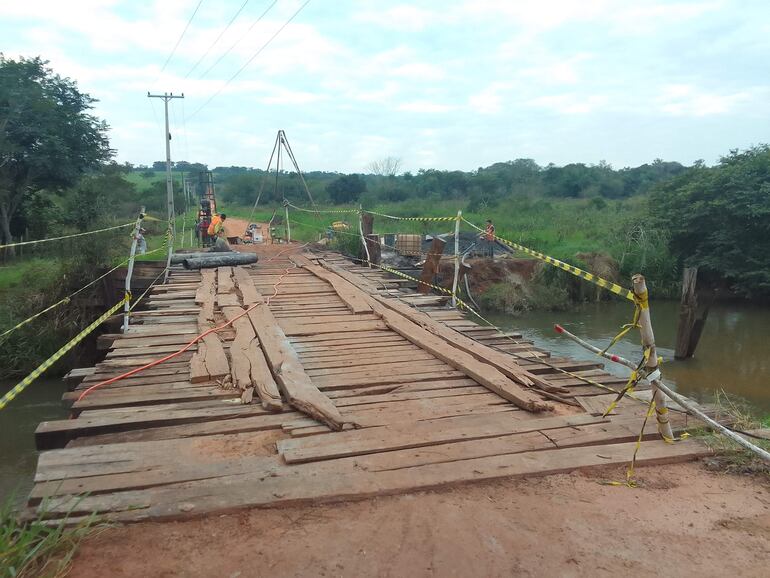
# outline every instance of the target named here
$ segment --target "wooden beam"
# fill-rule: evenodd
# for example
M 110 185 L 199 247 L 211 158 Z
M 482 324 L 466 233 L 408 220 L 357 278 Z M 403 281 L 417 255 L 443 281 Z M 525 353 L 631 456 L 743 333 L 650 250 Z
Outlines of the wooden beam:
M 434 284 L 434 279 L 439 266 L 440 259 L 445 247 L 446 241 L 437 236 L 433 238 L 430 249 L 425 261 L 417 291 L 422 294 L 427 294 L 431 292 L 431 288 L 428 284 Z
M 238 276 L 236 281 L 242 294 L 249 294 L 256 297 L 256 302 L 250 305 L 248 316 L 270 369 L 288 402 L 297 409 L 326 424 L 333 429 L 341 430 L 345 421 L 333 402 L 316 387 L 304 370 L 298 356 L 267 305 L 254 287 L 250 277 Z
M 243 315 L 232 322 L 237 334 L 230 346 L 230 355 L 234 385 L 244 392 L 251 388 L 255 390 L 264 408 L 270 411 L 282 411 L 282 404 L 280 393 L 257 341 L 255 332 L 247 317 Z M 227 307 L 222 310 L 229 321 L 243 314 L 244 310 L 239 307 Z

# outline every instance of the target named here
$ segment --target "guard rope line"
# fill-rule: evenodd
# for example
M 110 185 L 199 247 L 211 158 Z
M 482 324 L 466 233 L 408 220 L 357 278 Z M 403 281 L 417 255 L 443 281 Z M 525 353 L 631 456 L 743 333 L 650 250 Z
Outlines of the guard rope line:
M 0 334 L 0 343 L 2 343 L 3 338 L 17 330 L 46 313 L 64 304 L 69 303 L 71 299 L 115 271 L 128 263 L 130 259 L 130 257 L 74 292 L 24 320 Z M 165 245 L 148 253 L 144 253 L 148 255 L 165 249 Z
M 127 291 L 123 298 L 90 324 L 45 361 L 41 364 L 9 391 L 0 399 L 0 410 L 4 409 L 7 405 L 21 393 L 43 373 L 113 314 L 121 308 L 127 302 L 131 300 L 131 294 Z
M 363 210 L 363 212 L 371 214 L 394 220 L 407 221 L 445 221 L 443 222 L 456 221 L 458 216 L 444 217 L 402 217 L 390 215 L 370 210 Z
M 36 240 L 19 242 L 0 245 L 0 249 L 37 244 L 41 243 L 61 240 L 89 235 L 134 226 L 136 222 L 132 222 L 123 224 L 91 231 L 56 237 Z

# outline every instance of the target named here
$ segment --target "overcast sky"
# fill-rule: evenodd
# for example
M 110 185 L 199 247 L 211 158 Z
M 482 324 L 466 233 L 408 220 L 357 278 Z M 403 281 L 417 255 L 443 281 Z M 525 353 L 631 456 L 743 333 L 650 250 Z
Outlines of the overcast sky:
M 404 170 L 430 168 L 467 170 L 519 157 L 530 157 L 542 164 L 609 161 L 614 167 L 633 166 L 659 158 L 689 163 L 700 158 L 711 164 L 730 150 L 770 141 L 770 4 L 767 0 L 723 1 L 519 0 L 425 1 L 421 2 L 312 0 L 233 81 L 226 83 L 306 0 L 250 0 L 221 39 L 213 44 L 245 0 L 204 0 L 165 70 L 161 70 L 199 0 L 4 0 L 0 2 L 0 36 L 6 57 L 40 55 L 99 101 L 95 112 L 111 125 L 110 138 L 119 160 L 146 164 L 164 157 L 162 102 L 147 100 L 146 91 L 185 93 L 185 101 L 172 101 L 172 158 L 222 165 L 265 166 L 278 128 L 284 128 L 303 170 L 362 171 L 370 161 L 387 156 L 402 157 Z

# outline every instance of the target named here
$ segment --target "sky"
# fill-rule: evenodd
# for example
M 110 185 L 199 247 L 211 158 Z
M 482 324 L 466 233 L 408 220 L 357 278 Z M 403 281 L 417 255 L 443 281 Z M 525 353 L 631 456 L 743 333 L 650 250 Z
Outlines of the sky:
M 730 150 L 770 141 L 770 3 L 765 0 L 561 0 L 383 1 L 309 0 L 202 0 L 192 21 L 199 0 L 3 0 L 0 4 L 0 50 L 9 58 L 40 56 L 96 99 L 95 113 L 110 125 L 110 140 L 118 161 L 145 165 L 164 158 L 163 102 L 147 98 L 147 92 L 185 94 L 184 99 L 170 101 L 172 158 L 218 166 L 266 167 L 277 129 L 284 129 L 302 169 L 362 173 L 370 162 L 389 156 L 401 158 L 403 170 L 429 169 L 468 170 L 516 158 L 532 158 L 542 165 L 609 162 L 615 167 L 634 166 L 660 158 L 689 164 L 700 159 L 711 165 Z

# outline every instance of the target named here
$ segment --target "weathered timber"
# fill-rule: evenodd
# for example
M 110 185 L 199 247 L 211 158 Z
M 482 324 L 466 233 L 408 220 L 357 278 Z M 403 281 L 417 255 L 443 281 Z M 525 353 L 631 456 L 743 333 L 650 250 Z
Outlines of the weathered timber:
M 476 380 L 507 400 L 528 411 L 541 411 L 553 409 L 552 405 L 543 401 L 541 397 L 533 392 L 524 388 L 503 373 L 498 367 L 487 362 L 487 357 L 498 358 L 498 363 L 506 367 L 507 371 L 515 375 L 517 380 L 531 386 L 535 382 L 526 371 L 520 368 L 511 360 L 496 356 L 493 350 L 447 328 L 441 327 L 428 316 L 420 313 L 421 317 L 411 313 L 411 307 L 404 310 L 408 315 L 386 306 L 387 301 L 383 298 L 367 296 L 362 290 L 358 289 L 362 298 L 368 300 L 374 312 L 379 315 L 389 328 L 446 363 Z M 468 351 L 477 352 L 478 358 Z M 415 318 L 419 318 L 421 323 L 416 323 Z M 436 333 L 429 331 L 427 327 L 432 328 Z
M 694 355 L 707 319 L 710 307 L 716 295 L 711 287 L 702 282 L 698 283 L 698 267 L 686 267 L 683 271 L 682 290 L 676 339 L 675 358 L 680 359 L 690 358 Z
M 376 301 L 410 319 L 429 332 L 440 337 L 455 347 L 471 355 L 479 360 L 494 366 L 505 375 L 522 385 L 540 387 L 546 391 L 562 393 L 568 393 L 568 391 L 550 384 L 542 377 L 532 374 L 522 367 L 510 356 L 489 347 L 435 321 L 428 315 L 415 309 L 396 299 L 387 299 L 377 296 L 372 296 Z
M 315 276 L 329 283 L 340 298 L 350 310 L 353 314 L 367 313 L 371 313 L 372 310 L 366 299 L 362 298 L 360 290 L 354 286 L 348 281 L 336 275 L 325 270 L 321 267 L 312 263 L 306 256 L 298 254 L 289 257 L 292 262 L 310 272 Z
M 255 332 L 243 309 L 236 307 L 225 307 L 223 311 L 228 321 L 235 319 L 233 326 L 236 331 L 236 336 L 230 347 L 230 358 L 234 385 L 244 392 L 252 388 L 255 389 L 264 408 L 271 411 L 281 411 L 282 405 L 280 393 L 257 340 Z
M 256 304 L 250 306 L 248 317 L 253 327 L 270 368 L 286 399 L 292 406 L 337 430 L 341 430 L 345 421 L 330 399 L 315 386 L 305 372 L 298 356 L 270 311 L 266 303 L 260 299 Z M 249 285 L 245 279 L 240 279 L 239 284 Z
M 322 437 L 282 440 L 277 443 L 278 449 L 287 463 L 298 463 L 358 455 L 381 451 L 390 451 L 474 439 L 595 423 L 609 420 L 593 416 L 563 416 L 534 420 L 522 420 L 512 413 L 500 413 L 492 415 L 463 416 L 412 423 L 406 423 L 372 429 L 355 430 L 335 435 L 333 441 Z
M 447 241 L 437 236 L 433 238 L 427 257 L 426 257 L 420 279 L 420 284 L 418 284 L 417 291 L 422 294 L 426 294 L 430 293 L 432 289 L 430 285 L 434 284 L 434 279 L 439 267 L 439 263 Z
M 199 383 L 205 381 L 220 379 L 230 374 L 230 367 L 221 341 L 217 333 L 209 333 L 204 336 L 190 362 L 190 379 L 192 383 Z M 200 292 L 201 308 L 198 317 L 198 331 L 202 333 L 214 327 L 214 305 L 215 293 L 213 289 L 213 271 L 211 276 L 207 276 L 201 279 L 207 290 Z

